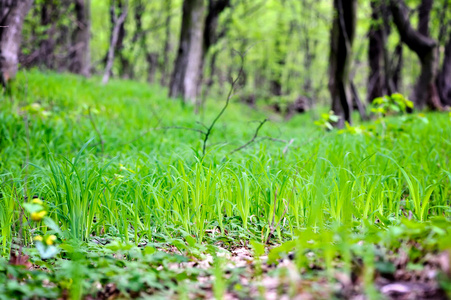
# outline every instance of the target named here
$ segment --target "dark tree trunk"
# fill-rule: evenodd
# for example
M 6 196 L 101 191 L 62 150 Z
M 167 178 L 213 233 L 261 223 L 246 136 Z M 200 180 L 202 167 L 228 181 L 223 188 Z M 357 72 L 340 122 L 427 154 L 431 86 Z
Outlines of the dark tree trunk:
M 208 5 L 208 13 L 206 17 L 204 30 L 203 51 L 204 58 L 208 53 L 211 46 L 216 44 L 219 38 L 225 34 L 223 31 L 220 35 L 217 31 L 219 18 L 221 14 L 226 8 L 230 6 L 230 0 L 209 0 Z
M 204 29 L 203 34 L 203 42 L 201 62 L 200 68 L 199 85 L 201 86 L 203 81 L 204 73 L 204 67 L 206 62 L 206 58 L 209 52 L 210 48 L 218 42 L 221 37 L 225 36 L 227 28 L 225 28 L 218 34 L 218 24 L 219 18 L 221 14 L 226 8 L 230 6 L 230 0 L 208 0 L 208 12 L 205 21 Z M 213 81 L 212 79 L 214 75 L 216 59 L 217 51 L 212 56 L 210 62 L 210 79 L 207 84 L 207 88 L 211 87 Z M 203 94 L 206 96 L 206 93 Z
M 384 85 L 383 87 L 385 94 L 392 94 L 396 92 L 397 88 L 394 82 L 395 73 L 397 72 L 396 67 L 401 67 L 401 65 L 393 67 L 391 63 L 390 57 L 387 44 L 388 44 L 388 37 L 391 33 L 390 20 L 389 18 L 390 12 L 387 6 L 387 0 L 382 0 L 380 12 L 382 17 L 381 21 L 383 22 L 382 29 L 382 46 L 383 56 L 384 72 L 383 76 L 384 80 Z
M 218 34 L 217 30 L 219 18 L 221 14 L 226 8 L 230 6 L 230 0 L 209 0 L 208 5 L 208 12 L 205 21 L 203 36 L 202 61 L 203 64 L 205 62 L 205 58 L 208 53 L 211 46 L 215 45 L 221 37 L 225 35 L 225 30 Z
M 412 98 L 417 108 L 422 109 L 427 105 L 433 109 L 441 110 L 442 108 L 435 83 L 437 74 L 436 64 L 437 60 L 436 49 L 437 45 L 436 41 L 421 33 L 427 33 L 428 31 L 424 24 L 429 19 L 430 9 L 426 15 L 426 11 L 429 5 L 422 4 L 422 11 L 419 30 L 417 31 L 413 28 L 410 22 L 408 9 L 402 0 L 390 0 L 390 4 L 393 20 L 397 28 L 402 40 L 410 49 L 416 53 L 420 60 L 421 64 L 421 73 L 415 86 Z M 431 0 L 423 0 L 423 2 L 428 2 Z
M 0 29 L 0 81 L 5 87 L 9 80 L 15 77 L 18 69 L 18 57 L 22 36 L 22 29 L 24 20 L 33 3 L 33 0 L 23 0 L 19 1 L 9 0 L 1 0 L 0 5 Z
M 170 73 L 169 62 L 169 54 L 171 51 L 171 22 L 172 16 L 171 12 L 172 4 L 172 0 L 165 0 L 164 4 L 166 17 L 165 22 L 165 37 L 163 53 L 163 64 L 161 70 L 161 78 L 160 83 L 162 86 L 166 86 L 168 82 L 168 74 Z
M 384 27 L 382 23 L 381 8 L 381 1 L 372 0 L 371 3 L 372 12 L 371 19 L 371 25 L 368 36 L 369 36 L 369 47 L 368 56 L 370 71 L 368 80 L 367 95 L 367 100 L 370 104 L 375 98 L 383 96 L 386 92 L 383 85 L 384 81 L 382 63 L 383 65 L 383 39 L 384 41 L 383 34 Z
M 370 68 L 370 72 L 368 80 L 367 99 L 368 102 L 372 102 L 375 98 L 394 93 L 397 89 L 394 80 L 396 69 L 390 60 L 389 53 L 387 46 L 388 37 L 390 33 L 390 25 L 389 14 L 387 10 L 386 0 L 371 0 L 372 16 L 372 24 L 369 33 L 369 49 L 368 56 Z
M 443 64 L 440 73 L 438 77 L 438 87 L 442 104 L 444 105 L 451 106 L 451 33 L 449 39 L 445 47 L 445 51 L 443 60 Z
M 420 5 L 419 8 L 419 15 L 418 32 L 423 35 L 427 37 L 430 37 L 429 30 L 430 16 L 432 8 L 433 2 L 433 0 L 422 0 Z
M 392 78 L 394 89 L 398 91 L 401 87 L 402 83 L 401 84 L 402 77 L 403 57 L 403 45 L 401 40 L 398 45 L 396 47 L 394 52 L 393 59 L 390 64 L 394 66 L 392 77 Z
M 199 92 L 199 80 L 202 58 L 204 15 L 205 9 L 203 0 L 184 0 L 183 5 L 183 12 L 179 47 L 171 79 L 169 96 L 173 98 L 182 97 L 185 102 L 195 103 Z
M 444 55 L 442 65 L 439 72 L 437 79 L 437 86 L 442 106 L 451 106 L 451 32 L 449 32 L 449 36 L 447 37 L 447 32 L 451 26 L 451 20 L 447 20 L 448 8 L 451 2 L 444 0 L 443 3 L 442 12 L 440 13 L 439 22 L 440 25 L 439 30 L 438 40 L 440 45 L 445 44 L 444 49 Z M 440 56 L 441 54 L 440 47 L 437 47 L 437 58 L 440 62 Z M 447 42 L 445 41 L 448 38 Z
M 76 27 L 74 31 L 74 49 L 69 67 L 69 70 L 74 73 L 83 75 L 84 76 L 89 76 L 90 74 L 90 14 L 90 0 L 76 0 L 74 8 L 76 17 Z
M 345 121 L 351 123 L 352 99 L 352 92 L 349 77 L 349 70 L 352 59 L 352 46 L 355 34 L 356 26 L 357 0 L 334 0 L 334 16 L 333 25 L 331 33 L 330 74 L 329 81 L 329 88 L 332 100 L 332 109 L 336 115 L 340 116 L 340 120 L 335 125 L 339 127 L 343 127 Z

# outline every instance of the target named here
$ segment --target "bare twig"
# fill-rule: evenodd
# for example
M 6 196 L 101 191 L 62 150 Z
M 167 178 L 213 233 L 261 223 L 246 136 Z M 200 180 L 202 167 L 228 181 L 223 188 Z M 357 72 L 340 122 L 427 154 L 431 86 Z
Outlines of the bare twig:
M 267 136 L 264 136 L 260 137 L 260 140 L 269 140 L 274 142 L 285 143 L 285 144 L 289 142 L 289 141 L 284 140 L 271 137 Z
M 199 121 L 196 121 L 196 123 L 200 125 L 206 129 L 208 130 L 208 127 L 206 125 Z
M 264 120 L 260 122 L 256 130 L 254 135 L 251 140 L 250 140 L 241 146 L 235 149 L 229 153 L 230 155 L 241 150 L 245 148 L 254 142 L 258 136 L 258 134 L 263 125 L 268 121 L 268 119 L 264 119 Z
M 237 77 L 233 80 L 232 81 L 230 89 L 224 106 L 216 117 L 208 128 L 205 134 L 203 142 L 203 146 L 202 150 L 203 156 L 205 156 L 207 143 L 213 129 L 216 123 L 224 113 L 228 106 L 236 85 L 242 74 L 244 66 L 244 57 L 245 53 L 241 53 L 237 51 L 234 51 L 239 54 L 241 61 L 240 68 Z

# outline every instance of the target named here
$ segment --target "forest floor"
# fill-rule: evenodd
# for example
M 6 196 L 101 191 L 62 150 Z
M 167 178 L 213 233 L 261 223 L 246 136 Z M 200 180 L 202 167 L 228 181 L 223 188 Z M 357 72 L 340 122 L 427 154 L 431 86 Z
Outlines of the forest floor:
M 451 117 L 449 113 L 402 114 L 403 107 L 387 105 L 386 115 L 339 130 L 326 131 L 334 117 L 320 109 L 286 120 L 272 112 L 265 101 L 255 110 L 233 100 L 206 140 L 205 131 L 220 111 L 225 99 L 208 100 L 204 110 L 195 116 L 193 108 L 167 99 L 165 90 L 130 81 L 114 81 L 103 87 L 98 78 L 85 79 L 70 75 L 30 71 L 19 75 L 11 94 L 0 100 L 0 299 L 406 299 L 449 299 L 451 295 L 451 176 L 449 158 L 451 151 Z

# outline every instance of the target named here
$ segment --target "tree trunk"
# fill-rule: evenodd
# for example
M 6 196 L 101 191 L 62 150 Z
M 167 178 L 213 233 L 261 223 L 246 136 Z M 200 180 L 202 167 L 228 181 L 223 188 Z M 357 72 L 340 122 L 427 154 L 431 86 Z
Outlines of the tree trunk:
M 198 95 L 200 70 L 202 59 L 203 31 L 204 21 L 204 15 L 205 9 L 203 0 L 184 0 L 180 39 L 179 43 L 179 47 L 171 79 L 169 96 L 173 98 L 182 97 L 185 102 L 195 103 Z
M 85 76 L 90 76 L 90 27 L 90 0 L 76 0 L 75 3 L 74 9 L 76 17 L 76 27 L 74 31 L 74 49 L 69 68 L 71 72 Z
M 216 44 L 219 38 L 225 34 L 223 31 L 220 35 L 217 31 L 219 18 L 221 14 L 226 8 L 230 6 L 230 0 L 209 0 L 208 7 L 208 13 L 205 21 L 203 47 L 203 56 L 207 55 L 209 50 L 211 46 Z
M 444 44 L 444 54 L 442 66 L 437 78 L 437 86 L 442 106 L 451 106 L 451 32 L 449 32 L 449 37 L 446 36 L 448 31 L 451 26 L 451 20 L 447 20 L 447 16 L 448 8 L 451 3 L 448 0 L 444 0 L 443 6 L 439 18 L 439 30 L 438 41 L 440 45 Z M 440 48 L 442 47 L 437 47 L 437 58 L 439 62 L 441 53 Z M 448 39 L 446 43 L 447 37 Z
M 352 98 L 352 94 L 349 76 L 349 72 L 352 54 L 352 46 L 355 34 L 356 24 L 357 0 L 334 0 L 334 16 L 333 25 L 331 33 L 331 40 L 329 89 L 332 100 L 332 109 L 336 115 L 340 116 L 340 120 L 335 125 L 339 127 L 343 127 L 345 121 L 351 123 Z
M 17 1 L 11 0 L 2 0 L 0 3 L 0 26 L 0 76 L 1 82 L 5 87 L 9 80 L 15 77 L 18 69 L 18 57 L 22 34 L 22 29 L 24 20 L 33 3 L 33 0 L 21 0 Z
M 433 1 L 434 0 L 422 0 L 420 5 L 419 8 L 419 15 L 418 32 L 423 35 L 427 37 L 430 37 L 429 32 L 430 14 L 432 9 Z
M 372 24 L 369 33 L 369 49 L 368 56 L 370 68 L 370 72 L 368 80 L 367 101 L 371 103 L 375 98 L 394 93 L 397 89 L 395 82 L 397 64 L 393 69 L 392 64 L 387 47 L 388 36 L 390 35 L 390 25 L 389 15 L 387 9 L 386 0 L 371 0 L 372 16 Z
M 393 72 L 392 74 L 392 78 L 394 89 L 398 91 L 401 88 L 402 84 L 402 77 L 403 57 L 403 45 L 401 40 L 396 47 L 394 53 L 393 58 L 391 61 L 391 65 L 394 66 Z
M 368 80 L 367 95 L 367 100 L 370 104 L 375 98 L 383 96 L 386 92 L 383 86 L 384 80 L 382 71 L 383 55 L 383 32 L 384 28 L 382 21 L 380 5 L 381 5 L 380 1 L 372 0 L 371 3 L 372 12 L 371 19 L 371 25 L 368 36 L 369 36 L 369 47 L 368 56 L 370 71 Z
M 118 41 L 121 26 L 125 21 L 127 14 L 127 7 L 123 8 L 118 18 L 115 9 L 115 1 L 113 1 L 111 5 L 112 25 L 112 31 L 110 41 L 110 45 L 109 50 L 107 56 L 105 71 L 103 76 L 102 83 L 105 84 L 109 81 L 114 61 L 115 52 Z
M 230 0 L 209 0 L 208 5 L 208 12 L 205 21 L 203 36 L 203 42 L 200 75 L 200 85 L 203 77 L 205 61 L 207 55 L 211 47 L 217 43 L 220 37 L 225 36 L 225 30 L 219 34 L 217 31 L 219 18 L 221 13 L 228 7 L 230 6 Z M 212 63 L 216 62 L 213 58 Z
M 445 47 L 445 51 L 444 55 L 442 68 L 438 77 L 438 87 L 442 104 L 444 105 L 451 106 L 451 33 L 449 39 Z
M 430 10 L 426 13 L 429 6 L 427 5 L 430 0 L 423 0 L 421 18 L 418 31 L 414 30 L 409 19 L 409 12 L 405 4 L 402 0 L 390 0 L 390 6 L 394 21 L 402 40 L 410 49 L 416 53 L 420 60 L 421 64 L 421 72 L 414 89 L 413 95 L 411 97 L 417 108 L 422 109 L 427 105 L 431 108 L 441 110 L 442 108 L 435 83 L 437 72 L 436 64 L 437 60 L 436 49 L 437 45 L 436 41 L 423 34 L 428 32 L 427 26 L 424 25 L 429 18 Z

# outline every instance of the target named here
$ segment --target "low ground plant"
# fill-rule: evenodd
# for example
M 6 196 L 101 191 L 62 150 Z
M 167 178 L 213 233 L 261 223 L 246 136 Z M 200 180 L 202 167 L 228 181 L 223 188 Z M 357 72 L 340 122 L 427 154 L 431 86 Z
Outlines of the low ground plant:
M 233 101 L 213 129 L 207 149 L 203 151 L 203 136 L 194 130 L 203 116 L 193 117 L 192 108 L 167 100 L 165 91 L 134 82 L 113 81 L 104 87 L 95 79 L 82 79 L 72 75 L 44 74 L 33 71 L 19 74 L 12 96 L 4 96 L 0 103 L 0 252 L 0 294 L 5 298 L 80 298 L 137 297 L 222 297 L 228 293 L 243 297 L 277 294 L 349 297 L 361 294 L 374 298 L 392 293 L 389 284 L 433 270 L 435 275 L 425 284 L 431 293 L 442 295 L 449 293 L 449 270 L 439 266 L 441 260 L 449 261 L 450 239 L 450 182 L 451 124 L 448 114 L 430 113 L 424 115 L 392 116 L 384 113 L 384 121 L 361 124 L 340 132 L 327 126 L 336 121 L 333 114 L 325 114 L 316 127 L 308 115 L 297 116 L 285 123 L 268 122 L 253 143 L 239 151 L 233 151 L 253 138 L 255 132 L 249 124 L 267 117 L 268 112 L 247 108 Z M 209 100 L 204 118 L 214 119 L 221 107 Z M 26 257 L 26 261 L 10 260 L 20 249 Z M 357 134 L 359 128 L 372 134 Z

